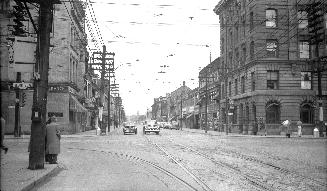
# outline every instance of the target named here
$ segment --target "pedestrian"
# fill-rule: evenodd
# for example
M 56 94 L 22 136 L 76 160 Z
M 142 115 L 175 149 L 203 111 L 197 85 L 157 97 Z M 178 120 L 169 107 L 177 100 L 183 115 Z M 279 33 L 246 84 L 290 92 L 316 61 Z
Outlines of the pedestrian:
M 55 122 L 57 121 L 55 117 L 53 116 L 47 121 L 46 130 L 46 143 L 45 156 L 46 162 L 48 162 L 51 164 L 57 164 L 57 157 L 60 152 L 60 142 L 61 136 L 59 127 L 57 123 Z
M 300 121 L 297 122 L 298 130 L 298 137 L 301 137 L 302 135 L 302 122 Z
M 4 147 L 3 141 L 4 142 L 5 126 L 6 121 L 5 120 L 3 116 L 2 115 L 1 113 L 1 141 L 0 139 L 1 145 L 1 150 L 4 150 L 6 155 L 7 151 L 8 153 L 8 149 L 5 145 Z
M 290 123 L 292 123 L 288 120 L 285 120 L 282 124 L 286 129 L 286 137 L 289 138 L 290 138 Z

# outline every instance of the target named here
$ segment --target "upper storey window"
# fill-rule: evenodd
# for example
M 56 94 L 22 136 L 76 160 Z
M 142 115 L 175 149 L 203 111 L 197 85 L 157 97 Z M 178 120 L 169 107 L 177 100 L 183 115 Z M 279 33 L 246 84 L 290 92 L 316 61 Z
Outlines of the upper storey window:
M 278 44 L 277 40 L 273 39 L 269 39 L 266 41 L 266 45 L 267 57 L 278 57 Z
M 297 15 L 298 19 L 298 28 L 302 29 L 307 27 L 308 26 L 308 22 L 307 13 L 306 11 L 299 10 L 301 11 L 298 11 Z
M 277 27 L 277 11 L 274 9 L 266 9 L 266 27 L 269 28 L 273 28 Z

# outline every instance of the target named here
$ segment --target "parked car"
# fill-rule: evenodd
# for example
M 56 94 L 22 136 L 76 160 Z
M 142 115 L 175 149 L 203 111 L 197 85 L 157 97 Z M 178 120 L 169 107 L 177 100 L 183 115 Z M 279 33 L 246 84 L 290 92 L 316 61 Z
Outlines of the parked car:
M 152 132 L 156 133 L 158 135 L 160 131 L 160 129 L 158 125 L 154 123 L 147 123 L 147 124 L 143 126 L 143 128 L 144 134 Z
M 172 123 L 169 129 L 172 129 L 179 130 L 179 125 L 177 121 L 172 121 Z
M 172 124 L 168 122 L 166 123 L 165 124 L 163 128 L 166 129 L 171 129 Z
M 135 125 L 133 124 L 125 124 L 123 128 L 123 131 L 124 135 L 128 133 L 133 133 L 137 134 L 137 129 Z

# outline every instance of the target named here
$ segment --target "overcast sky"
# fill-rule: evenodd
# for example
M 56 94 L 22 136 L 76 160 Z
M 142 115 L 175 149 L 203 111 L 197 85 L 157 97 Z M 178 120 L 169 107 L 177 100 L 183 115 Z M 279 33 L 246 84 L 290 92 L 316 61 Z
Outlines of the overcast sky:
M 128 115 L 135 114 L 139 111 L 140 114 L 145 114 L 147 108 L 150 108 L 153 103 L 153 99 L 165 95 L 181 86 L 183 81 L 186 81 L 186 85 L 192 89 L 198 87 L 198 75 L 199 69 L 210 63 L 210 52 L 213 60 L 219 56 L 219 17 L 212 11 L 218 2 L 217 0 L 158 0 L 154 1 L 146 0 L 91 0 L 92 6 L 87 8 L 87 17 L 91 25 L 87 31 L 89 33 L 95 33 L 94 19 L 92 20 L 93 11 L 98 24 L 103 41 L 106 46 L 108 51 L 115 52 L 116 81 L 119 85 L 119 91 L 122 98 L 125 110 Z M 90 42 L 90 49 L 96 48 L 95 43 L 90 34 L 88 34 Z M 100 44 L 100 39 L 96 37 L 96 42 Z

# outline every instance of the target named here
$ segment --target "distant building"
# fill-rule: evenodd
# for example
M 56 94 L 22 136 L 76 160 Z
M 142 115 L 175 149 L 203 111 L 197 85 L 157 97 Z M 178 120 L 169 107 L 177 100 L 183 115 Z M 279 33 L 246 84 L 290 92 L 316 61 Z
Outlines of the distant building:
M 219 78 L 218 72 L 220 71 L 220 58 L 217 58 L 205 67 L 199 72 L 199 91 L 198 89 L 199 96 L 199 100 L 197 103 L 198 107 L 199 105 L 199 110 L 200 128 L 206 128 L 206 119 L 207 121 L 208 130 L 213 130 L 213 129 L 217 130 L 219 127 L 217 126 L 219 109 L 218 107 L 218 103 L 216 102 L 216 98 L 219 82 L 218 80 Z
M 166 97 L 160 97 L 158 98 L 154 98 L 154 102 L 152 106 L 152 117 L 151 119 L 159 121 L 166 122 L 167 120 L 168 109 L 167 108 L 167 101 Z
M 308 14 L 307 9 L 312 1 L 282 0 L 269 1 L 263 0 L 248 1 L 242 0 L 221 0 L 213 11 L 219 16 L 220 24 L 220 38 L 221 56 L 219 78 L 219 90 L 217 98 L 219 103 L 220 122 L 226 127 L 229 123 L 229 131 L 246 134 L 282 134 L 286 132 L 280 124 L 285 120 L 291 120 L 294 130 L 296 121 L 303 121 L 303 134 L 313 134 L 313 128 L 322 120 L 327 121 L 327 105 L 326 101 L 327 91 L 327 83 L 326 62 L 321 59 L 327 57 L 326 34 L 327 21 L 326 6 L 326 0 L 316 0 L 322 9 L 324 14 L 323 28 L 324 32 L 323 39 L 319 47 L 319 59 L 315 49 L 316 45 L 311 43 L 308 28 Z M 320 60 L 324 67 L 320 71 L 322 96 L 318 98 L 318 76 L 317 63 L 313 60 Z

